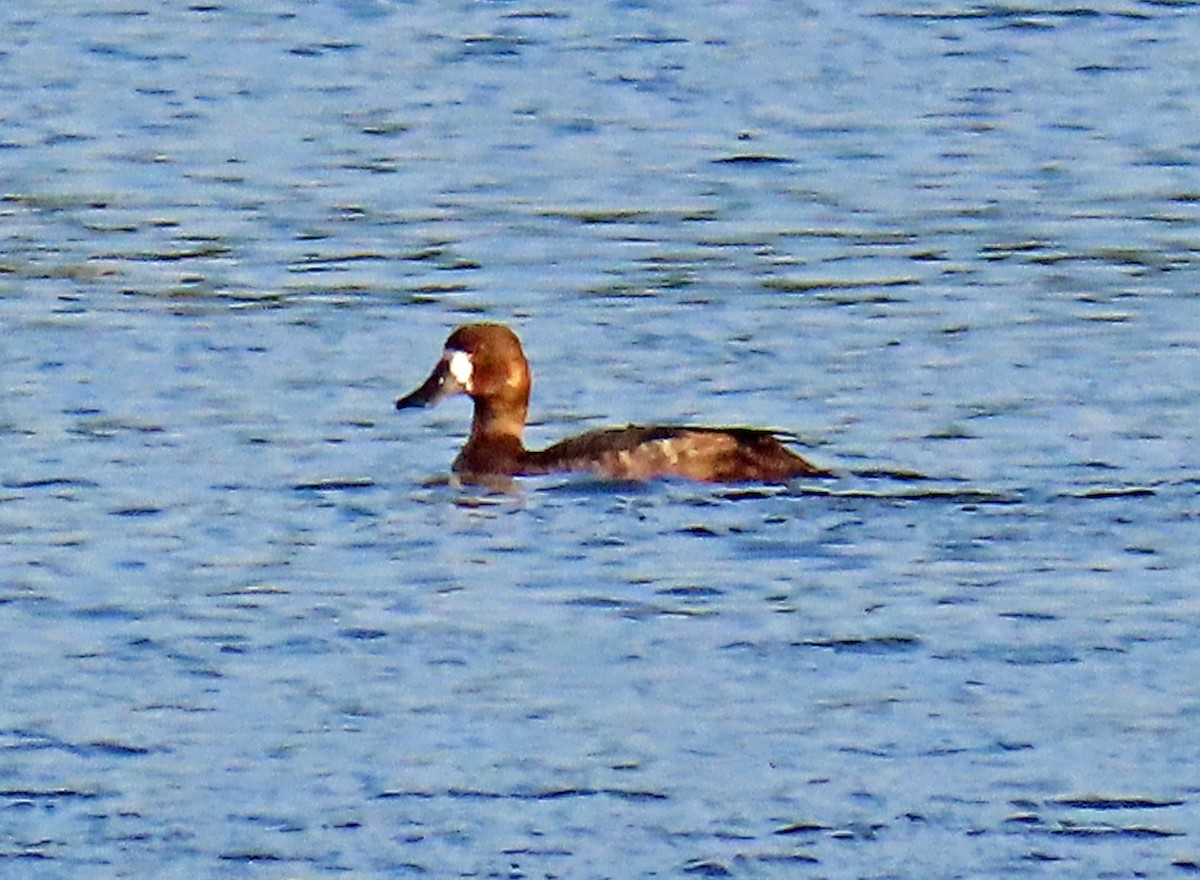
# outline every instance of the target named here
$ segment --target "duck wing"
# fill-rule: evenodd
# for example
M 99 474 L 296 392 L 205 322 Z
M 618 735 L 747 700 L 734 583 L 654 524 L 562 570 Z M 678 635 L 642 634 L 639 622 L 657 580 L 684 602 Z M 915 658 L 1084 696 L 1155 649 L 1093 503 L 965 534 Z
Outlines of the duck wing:
M 609 479 L 642 480 L 672 476 L 713 483 L 738 482 L 784 482 L 801 476 L 833 476 L 830 472 L 817 467 L 785 446 L 781 439 L 789 436 L 773 430 L 736 427 L 663 426 L 633 426 L 598 430 L 573 437 L 542 450 L 527 453 L 525 473 L 546 473 L 556 471 L 590 472 Z

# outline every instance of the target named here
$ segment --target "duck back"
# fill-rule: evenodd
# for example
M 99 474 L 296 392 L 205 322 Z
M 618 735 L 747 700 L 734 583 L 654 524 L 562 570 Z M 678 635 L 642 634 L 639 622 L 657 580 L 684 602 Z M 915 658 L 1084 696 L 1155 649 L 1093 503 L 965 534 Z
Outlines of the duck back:
M 761 429 L 684 426 L 629 426 L 622 428 L 597 430 L 573 437 L 542 450 L 526 453 L 524 474 L 579 471 L 619 480 L 642 480 L 672 476 L 707 482 L 784 482 L 800 476 L 833 476 L 828 472 L 817 468 L 783 444 L 776 432 Z

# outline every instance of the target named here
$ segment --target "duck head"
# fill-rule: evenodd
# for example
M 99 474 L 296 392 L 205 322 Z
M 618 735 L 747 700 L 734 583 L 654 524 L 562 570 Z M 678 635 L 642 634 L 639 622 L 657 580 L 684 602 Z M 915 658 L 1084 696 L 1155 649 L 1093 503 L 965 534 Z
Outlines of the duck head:
M 459 394 L 470 396 L 474 403 L 472 439 L 500 434 L 521 439 L 526 418 L 531 384 L 529 367 L 518 338 L 508 327 L 499 324 L 481 323 L 459 326 L 446 340 L 442 356 L 429 376 L 421 386 L 396 401 L 396 409 L 430 406 L 445 398 Z

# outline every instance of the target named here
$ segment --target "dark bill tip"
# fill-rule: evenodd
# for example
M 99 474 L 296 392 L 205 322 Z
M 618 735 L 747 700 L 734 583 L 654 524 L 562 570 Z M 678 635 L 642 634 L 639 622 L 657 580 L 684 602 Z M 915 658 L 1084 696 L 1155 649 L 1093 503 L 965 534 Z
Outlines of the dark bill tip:
M 407 395 L 396 399 L 395 406 L 396 410 L 429 406 L 448 396 L 459 393 L 464 390 L 449 372 L 444 363 L 440 363 L 422 385 Z

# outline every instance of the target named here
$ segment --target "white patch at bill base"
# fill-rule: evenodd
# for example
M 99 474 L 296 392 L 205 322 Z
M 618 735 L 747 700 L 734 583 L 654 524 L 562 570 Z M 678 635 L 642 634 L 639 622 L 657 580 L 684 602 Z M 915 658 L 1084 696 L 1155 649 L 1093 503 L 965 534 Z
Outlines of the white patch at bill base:
M 470 392 L 473 367 L 471 356 L 465 351 L 453 349 L 447 349 L 446 354 L 448 370 L 453 377 L 466 391 Z

